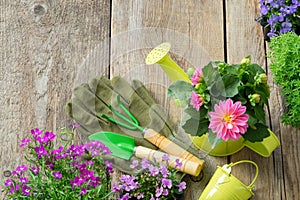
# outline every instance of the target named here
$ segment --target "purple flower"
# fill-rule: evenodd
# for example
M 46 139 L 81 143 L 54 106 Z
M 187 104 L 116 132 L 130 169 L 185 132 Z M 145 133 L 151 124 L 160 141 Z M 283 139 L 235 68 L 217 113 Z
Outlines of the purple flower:
M 28 179 L 25 177 L 21 177 L 20 180 L 21 184 L 22 182 L 23 184 L 28 182 Z
M 47 138 L 47 141 L 53 141 L 56 137 L 56 135 L 52 132 L 45 132 L 44 137 Z
M 8 179 L 6 180 L 4 185 L 8 187 L 9 186 L 13 186 L 13 181 L 10 179 Z
M 13 176 L 14 175 L 18 175 L 18 176 L 22 175 L 23 172 L 28 170 L 28 167 L 27 166 L 23 164 L 24 165 L 17 166 L 16 170 L 12 171 Z
M 42 131 L 37 128 L 36 129 L 32 129 L 31 132 L 32 135 L 34 135 L 34 137 L 38 136 L 42 134 Z
M 159 174 L 159 169 L 157 167 L 150 165 L 149 168 L 150 176 L 155 176 Z
M 43 145 L 42 145 L 38 147 L 35 147 L 35 151 L 40 159 L 41 156 L 43 156 L 48 154 L 47 149 L 46 151 Z
M 33 167 L 31 169 L 34 174 L 37 175 L 39 172 L 39 168 Z
M 164 178 L 162 178 L 161 183 L 162 181 L 162 186 L 165 187 L 169 188 L 169 190 L 172 186 L 172 180 Z
M 185 189 L 186 189 L 186 182 L 182 181 L 184 182 L 179 183 L 181 184 L 175 185 L 178 187 L 178 191 L 181 192 Z
M 268 13 L 269 9 L 266 5 L 261 5 L 260 9 L 260 13 L 263 15 L 266 15 Z
M 143 169 L 147 169 L 149 166 L 149 161 L 145 158 L 143 158 L 141 162 L 142 166 Z
M 22 139 L 20 146 L 20 148 L 22 148 L 27 145 L 30 141 L 30 139 Z
M 168 162 L 170 158 L 171 157 L 167 154 L 165 154 L 162 156 L 162 160 L 166 162 L 167 164 Z
M 137 160 L 133 160 L 131 166 L 130 164 L 130 168 L 134 169 L 138 167 L 139 163 L 139 161 Z
M 129 193 L 124 194 L 121 198 L 116 199 L 119 200 L 129 200 L 131 196 L 130 197 Z
M 26 186 L 28 185 L 23 185 L 22 190 L 22 194 L 26 195 L 27 196 L 31 195 L 30 194 L 30 187 Z
M 155 197 L 160 197 L 161 196 L 163 192 L 163 188 L 161 186 L 160 188 L 156 188 L 156 192 Z
M 280 30 L 280 33 L 283 34 L 292 30 L 292 24 L 290 22 L 286 21 L 287 22 L 283 22 Z
M 113 170 L 112 163 L 111 162 L 106 160 L 104 163 L 106 168 L 107 172 L 111 174 L 112 172 L 113 174 Z
M 165 165 L 161 164 L 160 165 L 160 171 L 163 177 L 165 178 L 170 174 L 169 171 Z
M 175 167 L 176 169 L 177 167 L 180 168 L 182 167 L 182 162 L 179 161 L 181 160 L 177 158 L 175 161 L 176 162 Z
M 81 188 L 81 190 L 79 194 L 79 195 L 83 195 L 87 193 L 87 189 L 85 188 Z
M 62 177 L 62 173 L 61 175 L 60 171 L 56 171 L 58 172 L 52 172 L 52 176 L 53 175 L 55 179 L 61 179 Z
M 83 178 L 79 177 L 75 177 L 74 179 L 70 180 L 70 184 L 74 186 L 74 187 L 79 186 L 83 184 L 85 180 Z

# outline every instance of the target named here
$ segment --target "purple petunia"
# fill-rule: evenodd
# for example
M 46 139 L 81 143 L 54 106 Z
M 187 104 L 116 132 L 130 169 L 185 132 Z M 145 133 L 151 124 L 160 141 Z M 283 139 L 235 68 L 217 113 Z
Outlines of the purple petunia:
M 30 194 L 30 189 L 32 189 L 28 186 L 26 185 L 23 185 L 22 190 L 22 194 L 26 195 L 27 196 L 31 195 Z
M 186 182 L 182 181 L 184 182 L 179 183 L 181 184 L 175 185 L 178 187 L 178 191 L 181 192 L 185 189 L 186 189 Z

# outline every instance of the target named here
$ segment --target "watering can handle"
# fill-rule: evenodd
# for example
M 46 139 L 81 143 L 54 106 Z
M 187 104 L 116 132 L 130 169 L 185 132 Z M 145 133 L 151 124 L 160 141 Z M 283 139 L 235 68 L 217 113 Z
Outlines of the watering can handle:
M 203 161 L 187 151 L 164 136 L 160 134 L 152 129 L 146 129 L 143 131 L 143 135 L 145 139 L 146 139 L 153 144 L 169 154 L 179 157 L 185 160 L 190 160 L 192 161 L 200 164 L 202 169 L 204 163 Z
M 201 164 L 190 160 L 186 160 L 172 155 L 169 155 L 163 152 L 154 150 L 141 146 L 137 146 L 135 149 L 135 156 L 142 159 L 145 158 L 150 161 L 157 162 L 163 162 L 165 154 L 166 155 L 168 156 L 168 160 L 167 165 L 182 172 L 195 176 L 199 175 L 202 168 Z M 181 165 L 178 164 L 181 163 Z
M 258 177 L 258 166 L 255 162 L 248 160 L 242 160 L 234 163 L 230 163 L 228 166 L 228 167 L 232 167 L 238 164 L 245 163 L 249 163 L 254 165 L 256 170 L 256 172 L 253 180 L 247 187 L 251 189 L 254 187 L 254 184 L 256 180 Z

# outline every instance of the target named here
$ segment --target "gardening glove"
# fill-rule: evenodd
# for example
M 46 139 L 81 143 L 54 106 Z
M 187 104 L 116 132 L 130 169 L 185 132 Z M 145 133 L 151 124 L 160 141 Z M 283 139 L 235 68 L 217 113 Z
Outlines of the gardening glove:
M 68 115 L 80 124 L 79 133 L 88 136 L 94 133 L 102 131 L 110 131 L 130 136 L 135 138 L 136 145 L 139 145 L 154 149 L 158 149 L 142 137 L 141 132 L 129 130 L 107 120 L 101 117 L 102 114 L 115 118 L 116 118 L 108 106 L 111 105 L 116 110 L 121 111 L 117 102 L 116 96 L 120 95 L 122 101 L 133 115 L 136 117 L 141 127 L 146 127 L 154 129 L 170 139 L 177 143 L 173 134 L 172 126 L 162 109 L 157 105 L 142 83 L 137 80 L 132 81 L 131 85 L 121 77 L 116 77 L 110 80 L 102 76 L 92 79 L 89 84 L 85 83 L 75 88 L 73 93 L 73 97 L 66 107 Z M 131 161 L 137 158 L 133 157 L 129 162 L 112 156 L 107 156 L 107 159 L 111 161 L 115 167 L 126 173 L 134 173 L 130 167 Z M 184 144 L 179 145 L 184 147 Z

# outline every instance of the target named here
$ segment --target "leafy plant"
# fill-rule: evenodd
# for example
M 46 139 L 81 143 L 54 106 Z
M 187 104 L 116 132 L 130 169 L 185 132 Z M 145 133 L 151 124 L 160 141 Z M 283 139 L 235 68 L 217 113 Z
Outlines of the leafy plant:
M 260 0 L 259 2 L 260 6 L 260 10 L 261 16 L 256 19 L 261 25 L 269 30 L 267 34 L 269 38 L 280 35 L 286 33 L 290 31 L 300 34 L 300 4 L 299 0 Z
M 294 33 L 287 33 L 277 37 L 271 38 L 270 45 L 270 49 L 268 57 L 271 58 L 271 62 L 270 66 L 272 74 L 273 74 L 275 83 L 279 84 L 282 89 L 281 92 L 285 97 L 286 101 L 285 103 L 288 109 L 289 110 L 282 115 L 282 122 L 287 125 L 291 125 L 295 127 L 300 127 L 300 64 L 300 37 Z
M 152 200 L 161 199 L 159 200 L 176 199 L 177 194 L 182 194 L 186 187 L 186 184 L 183 180 L 182 183 L 177 175 L 177 169 L 167 167 L 167 163 L 169 159 L 167 155 L 163 158 L 164 163 L 152 163 L 145 159 L 144 159 L 139 163 L 138 159 L 133 161 L 130 167 L 134 169 L 139 169 L 142 171 L 135 175 L 122 175 L 119 180 L 118 184 L 113 183 L 113 191 L 118 192 L 122 194 L 118 200 L 139 199 L 147 199 Z M 175 163 L 180 167 L 183 163 L 177 162 Z
M 44 132 L 38 129 L 33 129 L 31 132 L 32 137 L 28 139 L 23 139 L 20 148 L 28 147 L 29 155 L 25 157 L 29 164 L 23 164 L 17 167 L 12 173 L 12 178 L 6 180 L 4 184 L 4 188 L 9 199 L 32 199 L 36 200 L 49 199 L 61 200 L 80 199 L 106 199 L 111 193 L 111 186 L 110 173 L 112 173 L 111 163 L 102 159 L 101 155 L 110 153 L 109 149 L 102 143 L 98 141 L 90 141 L 89 143 L 80 145 L 69 145 L 69 141 L 63 146 L 55 148 L 53 143 L 56 138 L 55 134 L 51 132 Z M 73 134 L 73 130 L 67 129 L 63 134 Z M 87 156 L 89 159 L 82 158 Z
M 208 132 L 211 143 L 215 145 L 224 140 L 236 140 L 241 137 L 251 142 L 261 141 L 270 135 L 266 123 L 265 116 L 264 105 L 268 105 L 268 100 L 270 93 L 265 72 L 259 65 L 250 63 L 250 55 L 242 60 L 240 64 L 231 65 L 224 62 L 211 62 L 202 68 L 195 69 L 189 69 L 188 74 L 192 83 L 185 81 L 177 81 L 172 83 L 168 89 L 168 95 L 179 100 L 181 105 L 186 105 L 184 120 L 182 122 L 183 129 L 188 133 L 195 136 L 201 136 Z

